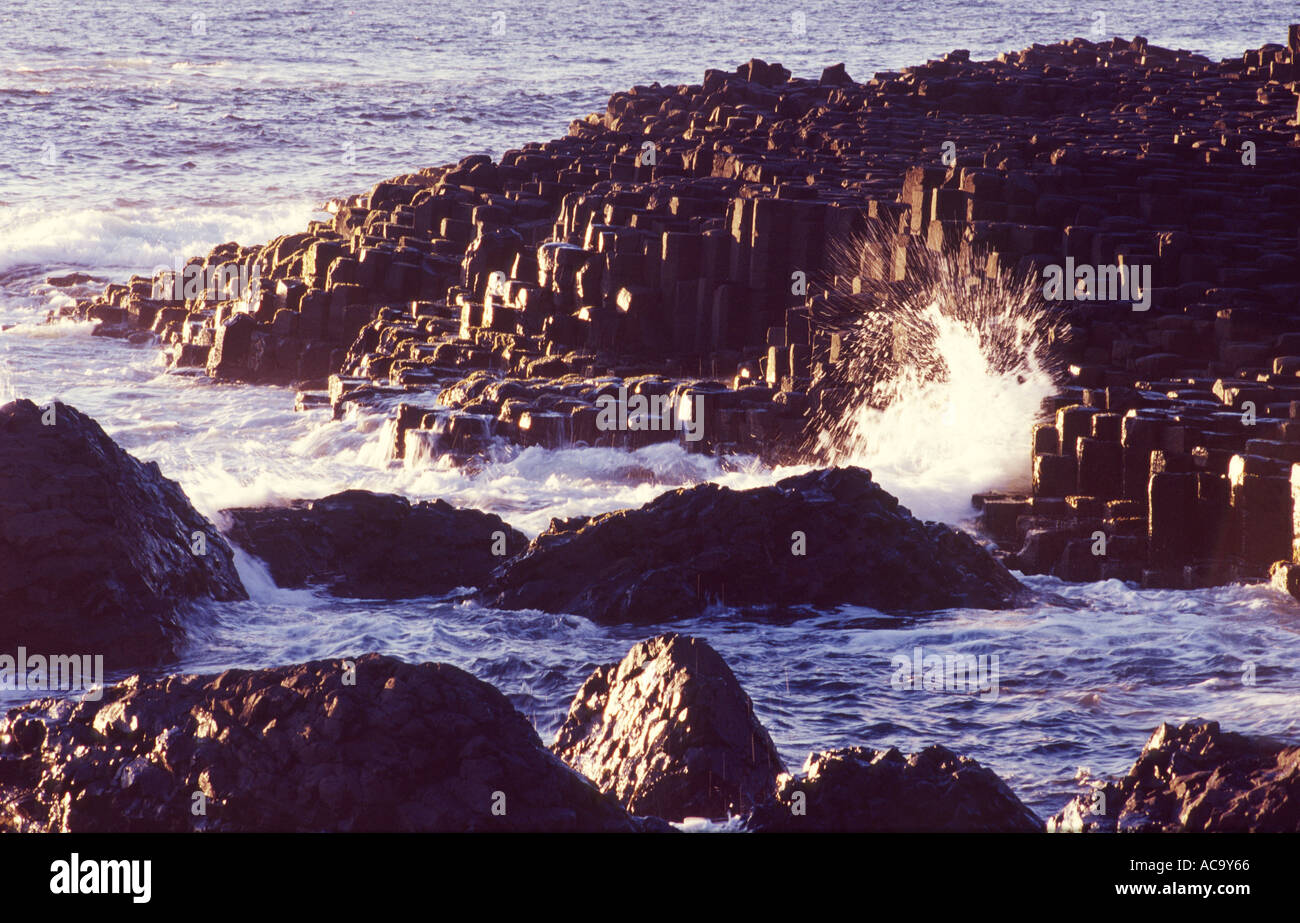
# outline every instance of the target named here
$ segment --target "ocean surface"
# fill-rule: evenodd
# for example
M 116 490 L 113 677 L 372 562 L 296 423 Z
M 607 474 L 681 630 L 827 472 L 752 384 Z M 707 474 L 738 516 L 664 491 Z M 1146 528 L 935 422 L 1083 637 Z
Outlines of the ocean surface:
M 563 135 L 570 120 L 603 108 L 609 94 L 636 84 L 698 82 L 707 67 L 732 68 L 752 57 L 778 60 L 802 77 L 841 60 L 856 79 L 967 47 L 975 58 L 1074 36 L 1145 35 L 1151 42 L 1223 57 L 1284 37 L 1294 3 L 1034 3 L 548 3 L 229 3 L 210 7 L 154 2 L 71 4 L 35 0 L 0 7 L 0 328 L 0 399 L 64 400 L 91 414 L 126 448 L 179 482 L 204 514 L 363 487 L 491 510 L 533 535 L 552 518 L 638 505 L 673 487 L 711 479 L 737 487 L 764 485 L 801 469 L 770 470 L 750 460 L 726 467 L 667 445 L 630 453 L 607 449 L 508 451 L 473 476 L 430 459 L 403 466 L 383 457 L 381 417 L 360 415 L 332 422 L 327 409 L 295 414 L 289 389 L 225 384 L 163 370 L 157 349 L 91 337 L 88 324 L 39 325 L 44 312 L 70 298 L 43 279 L 75 270 L 117 280 L 234 239 L 249 245 L 304 226 L 327 198 L 358 192 L 396 173 Z M 1204 716 L 1228 728 L 1300 739 L 1300 604 L 1264 586 L 1146 592 L 1114 581 L 1080 585 L 1030 577 L 1040 602 L 1008 612 L 957 611 L 906 619 L 848 606 L 790 626 L 746 621 L 725 611 L 653 629 L 600 627 L 577 617 L 493 610 L 434 598 L 391 604 L 276 589 L 257 560 L 243 556 L 239 566 L 253 598 L 247 603 L 208 606 L 179 670 L 208 671 L 381 651 L 408 659 L 449 661 L 502 688 L 550 741 L 586 673 L 659 629 L 706 637 L 731 664 L 792 770 L 814 749 L 857 744 L 915 749 L 938 742 L 991 766 L 1043 817 L 1059 809 L 1087 776 L 1123 773 L 1157 723 Z M 900 425 L 901 412 L 876 422 L 889 433 L 855 459 L 920 516 L 962 524 L 974 491 L 1024 484 L 1036 383 L 998 380 L 974 361 L 956 369 L 952 391 L 984 412 L 939 415 L 932 427 Z M 896 690 L 892 658 L 926 654 L 982 654 L 998 658 L 997 696 Z M 653 484 L 628 480 L 633 465 L 656 472 Z M 929 393 L 916 412 L 944 404 Z

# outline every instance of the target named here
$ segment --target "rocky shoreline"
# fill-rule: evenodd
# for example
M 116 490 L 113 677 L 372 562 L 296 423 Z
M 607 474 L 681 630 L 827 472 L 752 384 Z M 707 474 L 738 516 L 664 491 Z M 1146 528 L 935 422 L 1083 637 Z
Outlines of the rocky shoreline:
M 5 516 L 0 542 L 0 599 L 6 607 L 0 642 L 58 646 L 70 634 L 92 643 L 113 670 L 173 659 L 186 640 L 186 603 L 247 599 L 228 539 L 265 562 L 273 582 L 285 588 L 319 587 L 334 595 L 388 600 L 445 595 L 469 598 L 501 610 L 529 609 L 583 616 L 595 622 L 651 624 L 698 615 L 715 606 L 787 620 L 840 604 L 868 605 L 885 611 L 921 613 L 961 606 L 1004 610 L 1031 594 L 991 553 L 959 529 L 917 520 L 861 468 L 832 468 L 784 479 L 773 486 L 740 491 L 709 484 L 667 492 L 639 509 L 553 522 L 531 542 L 498 516 L 437 501 L 412 504 L 400 496 L 353 490 L 277 508 L 222 510 L 220 529 L 198 513 L 180 488 L 118 447 L 93 420 L 61 402 L 44 409 L 22 399 L 0 407 L 0 510 Z
M 797 833 L 852 832 L 1300 832 L 1300 747 L 1220 732 L 1215 722 L 1157 728 L 1129 775 L 1081 796 L 1045 824 L 994 772 L 937 744 L 915 754 L 855 747 L 811 753 L 799 774 L 788 773 L 746 694 L 723 660 L 701 639 L 669 634 L 634 645 L 622 662 L 597 669 L 576 694 L 567 719 L 549 751 L 529 723 L 497 689 L 448 664 L 412 664 L 378 655 L 208 676 L 131 677 L 106 690 L 102 700 L 42 699 L 12 710 L 0 722 L 0 831 L 29 832 L 673 832 L 673 824 L 703 817 L 736 831 Z
M 619 663 L 598 667 L 578 690 L 550 749 L 499 690 L 448 664 L 410 664 L 379 654 L 207 676 L 137 674 L 104 689 L 78 673 L 85 694 L 40 699 L 11 710 L 0 723 L 0 831 L 512 831 L 667 832 L 695 817 L 754 832 L 1041 832 L 1045 825 L 991 770 L 938 744 L 911 755 L 857 746 L 811 753 L 800 774 L 789 773 L 744 690 L 723 659 L 702 639 L 669 633 L 636 644 Z M 184 576 L 196 597 L 241 598 L 244 592 L 223 537 L 191 508 L 180 489 L 118 448 L 93 421 L 64 404 L 52 404 L 53 421 L 27 400 L 0 407 L 0 452 L 9 463 L 0 499 L 7 514 L 3 598 L 49 604 L 3 624 L 9 640 L 89 638 L 110 651 L 111 665 L 154 663 L 185 642 L 185 609 L 99 604 L 107 587 L 126 594 Z M 737 509 L 673 511 L 674 504 L 698 504 L 699 487 L 666 496 L 639 510 L 554 526 L 531 543 L 489 514 L 356 491 L 282 509 L 226 511 L 228 533 L 269 556 L 272 573 L 285 584 L 388 597 L 445 591 L 472 574 L 503 587 L 561 586 L 561 611 L 575 610 L 561 575 L 574 570 L 564 544 L 586 537 L 617 565 L 630 553 L 605 531 L 638 515 L 648 520 L 633 531 L 653 554 L 658 518 L 707 530 L 710 516 L 744 528 Z M 1300 830 L 1300 748 L 1220 732 L 1213 722 L 1158 729 L 1128 776 L 1079 798 L 1046 824 L 1047 830 Z M 899 574 L 817 572 L 832 584 L 951 594 L 965 581 L 991 605 L 1007 605 L 1025 590 L 988 552 L 962 533 L 912 519 L 860 469 L 830 469 L 780 481 L 775 487 L 727 494 L 779 531 L 801 515 L 814 535 L 845 548 L 869 535 L 880 544 L 843 557 Z M 691 596 L 652 579 L 619 571 L 582 575 L 592 618 L 621 597 L 637 622 L 680 616 L 667 602 Z M 98 541 L 104 552 L 81 559 L 75 585 L 50 578 L 50 568 Z M 41 544 L 17 533 L 36 515 L 15 509 L 20 502 L 40 507 L 39 521 L 63 524 Z M 42 491 L 23 478 L 22 459 L 42 459 Z M 787 594 L 801 585 L 771 560 L 748 565 L 772 569 Z M 77 519 L 91 501 L 115 520 L 107 542 L 103 518 Z M 761 580 L 732 560 L 715 563 L 744 584 Z M 497 542 L 515 553 L 493 571 L 485 564 Z M 49 603 L 41 585 L 91 595 Z M 466 557 L 467 568 L 453 578 L 444 567 L 452 550 Z M 667 558 L 662 570 L 689 577 L 688 559 Z M 51 661 L 37 688 L 62 688 Z M 671 531 L 661 538 L 667 550 L 693 547 Z M 771 602 L 772 587 L 758 584 L 756 598 Z M 600 553 L 579 543 L 576 554 L 594 560 Z M 709 487 L 704 502 L 716 506 L 720 489 Z M 945 571 L 943 556 L 955 554 L 956 571 Z M 827 603 L 805 586 L 806 602 Z M 922 595 L 930 606 L 957 604 Z
M 1080 581 L 1116 577 L 1153 586 L 1195 586 L 1266 577 L 1273 562 L 1292 560 L 1290 465 L 1300 460 L 1300 338 L 1289 329 L 1300 299 L 1300 155 L 1295 86 L 1300 30 L 1292 26 L 1287 44 L 1268 44 L 1219 63 L 1136 39 L 1039 45 L 976 63 L 964 51 L 857 83 L 838 65 L 814 79 L 792 77 L 780 64 L 752 61 L 733 72 L 709 70 L 699 85 L 634 87 L 570 127 L 567 137 L 397 177 L 330 206 L 333 218 L 257 247 L 226 243 L 190 263 L 200 278 L 259 278 L 260 286 L 236 300 L 214 287 L 179 300 L 174 272 L 112 285 L 59 314 L 100 321 L 99 333 L 158 339 L 177 367 L 203 367 L 213 378 L 298 384 L 300 406 L 368 404 L 390 413 L 390 457 L 449 455 L 467 463 L 500 440 L 523 445 L 640 445 L 674 439 L 693 451 L 756 454 L 771 462 L 814 458 L 808 421 L 843 408 L 847 360 L 878 327 L 845 326 L 845 312 L 886 324 L 920 264 L 940 253 L 982 286 L 1015 273 L 1041 286 L 1049 267 L 1111 268 L 1147 280 L 1139 299 L 1057 291 L 1059 322 L 1042 332 L 1062 373 L 1060 390 L 1032 435 L 1033 495 L 975 497 L 984 527 L 1018 569 Z M 619 426 L 601 425 L 601 397 L 667 409 L 699 408 L 694 428 L 652 411 Z M 852 252 L 863 237 L 881 241 L 872 259 Z
M 245 598 L 228 539 L 265 560 L 278 585 L 385 599 L 471 592 L 489 607 L 582 615 L 596 622 L 654 624 L 726 607 L 785 618 L 847 602 L 893 612 L 1012 608 L 1028 592 L 1007 568 L 1082 582 L 1115 577 L 1149 587 L 1192 587 L 1267 578 L 1300 597 L 1300 333 L 1300 30 L 1222 63 L 1137 39 L 1040 45 L 981 63 L 961 52 L 857 83 L 838 65 L 809 80 L 759 60 L 682 87 L 633 87 L 553 141 L 397 177 L 330 206 L 331 219 L 262 245 L 223 244 L 188 265 L 212 286 L 137 276 L 52 315 L 99 322 L 95 334 L 159 343 L 176 369 L 201 369 L 215 380 L 295 385 L 298 408 L 382 410 L 389 458 L 443 457 L 471 466 L 499 445 L 636 447 L 672 440 L 690 451 L 815 465 L 815 471 L 747 492 L 707 484 L 670 492 L 638 509 L 553 523 L 531 541 L 494 515 L 355 490 L 278 509 L 225 510 L 214 526 L 153 466 L 135 461 L 74 407 L 17 401 L 0 408 L 0 640 L 32 644 L 76 635 L 132 669 L 170 661 L 185 642 L 192 604 Z M 0 829 L 27 831 L 511 830 L 658 831 L 695 816 L 759 831 L 1300 830 L 1299 748 L 1220 732 L 1213 722 L 1158 728 L 1131 771 L 1043 823 L 989 768 L 936 744 L 912 755 L 854 746 L 810 754 L 801 774 L 788 773 L 735 674 L 705 641 L 669 633 L 647 639 L 587 678 L 551 748 L 497 689 L 447 664 L 410 664 L 377 654 L 207 676 L 132 677 L 92 698 L 35 700 L 0 721 Z M 917 284 L 936 260 L 980 293 L 1029 279 L 1042 293 L 1040 337 L 1060 385 L 1027 439 L 1033 493 L 973 497 L 992 551 L 959 530 L 917 520 L 861 468 L 835 467 L 815 429 L 863 395 L 862 354 L 898 362 L 910 347 L 899 307 L 919 297 L 964 298 Z M 1051 296 L 1042 282 L 1063 266 L 1070 282 Z M 1140 288 L 1101 289 L 1106 268 Z M 1098 269 L 1079 290 L 1075 265 Z

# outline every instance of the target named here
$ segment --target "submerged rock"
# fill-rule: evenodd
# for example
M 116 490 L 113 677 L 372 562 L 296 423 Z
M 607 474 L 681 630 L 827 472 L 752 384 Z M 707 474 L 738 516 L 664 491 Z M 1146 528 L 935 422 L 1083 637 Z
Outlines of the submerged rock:
M 210 522 L 194 510 L 178 484 L 162 476 L 156 463 L 142 463 L 117 446 L 93 419 L 58 401 L 44 408 L 21 399 L 0 407 L 0 644 L 9 649 L 21 645 L 41 654 L 84 652 L 103 655 L 108 669 L 171 658 L 186 635 L 180 607 L 187 601 L 207 597 L 223 600 L 247 598 L 233 564 L 233 553 Z
M 905 758 L 897 749 L 879 750 L 863 747 L 852 747 L 810 754 L 800 776 L 783 775 L 779 781 L 776 801 L 759 807 L 750 818 L 749 829 L 762 832 L 928 832 L 933 833 L 1042 832 L 1042 822 L 995 773 L 967 757 L 961 757 L 935 744 Z
M 691 816 L 723 818 L 730 813 L 747 813 L 756 804 L 771 798 L 777 775 L 785 769 L 769 735 L 754 715 L 752 703 L 723 659 L 704 640 L 668 633 L 636 644 L 620 663 L 603 666 L 592 673 L 575 697 L 553 748 L 568 764 L 617 797 L 630 812 L 678 820 Z
M 23 831 L 631 831 L 646 828 L 547 750 L 530 724 L 498 690 L 449 664 L 413 664 L 369 653 L 352 662 L 322 660 L 264 670 L 230 670 L 215 676 L 172 676 L 153 681 L 134 676 L 108 690 L 100 703 L 42 700 L 11 711 L 0 725 L 0 829 Z
M 740 491 L 708 483 L 667 493 L 638 509 L 553 522 L 522 554 L 502 567 L 482 599 L 502 609 L 530 608 L 579 614 L 604 623 L 648 623 L 696 616 L 712 605 L 773 608 L 854 604 L 890 611 L 921 611 L 958 607 L 1005 608 L 1014 604 L 1024 589 L 1008 570 L 967 534 L 940 523 L 922 523 L 873 481 L 869 471 L 851 467 L 820 470 L 782 480 L 773 486 Z
M 298 501 L 286 508 L 223 510 L 230 523 L 226 533 L 232 541 L 265 561 L 276 584 L 289 588 L 323 583 L 333 595 L 392 599 L 441 594 L 463 586 L 486 586 L 496 565 L 525 546 L 528 539 L 497 516 L 480 511 L 457 509 L 440 500 L 411 503 L 401 496 L 350 489 L 318 500 Z
M 1155 730 L 1127 775 L 1075 799 L 1047 823 L 1051 832 L 1300 832 L 1300 746 L 1289 746 L 1271 739 L 1221 731 L 1217 721 L 1190 722 L 1175 728 L 1166 722 Z

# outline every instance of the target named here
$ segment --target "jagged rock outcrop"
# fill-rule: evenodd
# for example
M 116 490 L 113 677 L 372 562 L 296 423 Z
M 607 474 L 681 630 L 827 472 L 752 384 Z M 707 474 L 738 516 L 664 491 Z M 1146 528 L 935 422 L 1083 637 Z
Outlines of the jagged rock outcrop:
M 455 508 L 441 500 L 411 503 L 401 496 L 350 489 L 318 500 L 298 501 L 286 508 L 232 509 L 222 511 L 231 523 L 226 531 L 232 541 L 266 561 L 275 582 L 290 588 L 323 583 L 333 595 L 393 599 L 445 593 L 461 586 L 486 586 L 494 568 L 528 544 L 525 536 L 491 513 Z
M 552 749 L 570 765 L 616 797 L 631 812 L 675 820 L 699 816 L 720 819 L 730 814 L 743 814 L 772 796 L 776 778 L 785 769 L 768 733 L 755 717 L 752 703 L 721 656 L 702 639 L 668 633 L 636 644 L 621 661 L 594 670 L 575 697 Z
M 104 654 L 107 669 L 167 659 L 176 653 L 186 636 L 182 608 L 187 601 L 211 597 L 222 601 L 247 597 L 233 564 L 233 553 L 211 522 L 195 511 L 179 486 L 161 474 L 156 463 L 142 463 L 117 446 L 93 419 L 61 402 L 42 408 L 25 399 L 0 406 L 0 644 L 9 649 L 20 644 L 44 654 L 84 651 Z
M 553 522 L 521 555 L 504 565 L 482 598 L 500 608 L 531 608 L 580 614 L 602 623 L 647 623 L 696 616 L 712 605 L 775 608 L 856 604 L 891 611 L 922 611 L 955 607 L 1006 608 L 1018 599 L 1024 588 L 1001 564 L 966 534 L 939 523 L 921 523 L 860 468 L 831 468 L 785 479 L 770 487 L 739 491 L 709 483 L 666 493 L 639 509 Z
M 995 832 L 1042 832 L 1043 824 L 994 772 L 967 757 L 959 757 L 943 746 L 933 745 L 905 758 L 897 749 L 879 750 L 863 747 L 852 747 L 810 754 L 800 776 L 782 775 L 774 802 L 759 807 L 750 818 L 749 828 L 761 832 L 931 832 L 954 833 Z
M 1188 722 L 1178 727 L 1165 723 L 1155 730 L 1126 777 L 1100 785 L 1093 793 L 1077 797 L 1047 823 L 1050 832 L 1300 832 L 1300 747 L 1265 738 L 1221 731 L 1217 721 Z
M 100 702 L 46 699 L 12 710 L 0 725 L 0 829 L 24 831 L 634 831 L 649 826 L 629 817 L 612 797 L 603 794 L 547 750 L 529 723 L 497 689 L 447 664 L 412 664 L 370 653 L 355 661 L 325 660 L 264 670 L 230 670 L 215 676 L 132 677 L 108 689 Z

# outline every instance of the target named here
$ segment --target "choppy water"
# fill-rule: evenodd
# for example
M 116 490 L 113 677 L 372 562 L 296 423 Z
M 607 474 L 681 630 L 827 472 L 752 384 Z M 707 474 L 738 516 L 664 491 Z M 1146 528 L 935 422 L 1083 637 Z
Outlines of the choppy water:
M 86 325 L 33 326 L 42 310 L 64 297 L 40 283 L 47 273 L 77 269 L 117 277 L 232 238 L 249 244 L 302 226 L 324 197 L 357 191 L 402 170 L 560 135 L 569 120 L 602 107 L 608 94 L 636 83 L 697 81 L 707 66 L 734 66 L 753 56 L 779 60 L 801 75 L 843 59 L 855 77 L 920 61 L 959 46 L 981 56 L 1091 31 L 1093 12 L 1078 6 L 995 2 L 915 8 L 908 4 L 635 3 L 529 5 L 288 3 L 269 13 L 241 0 L 215 8 L 140 2 L 75 7 L 41 1 L 0 9 L 0 325 L 19 325 L 0 334 L 0 398 L 62 399 L 93 415 L 119 443 L 178 480 L 204 513 L 363 486 L 492 510 L 532 534 L 551 518 L 637 505 L 673 486 L 710 478 L 739 487 L 769 483 L 783 474 L 751 465 L 725 472 L 713 461 L 664 446 L 642 451 L 529 449 L 472 476 L 439 466 L 395 467 L 383 461 L 379 418 L 330 421 L 327 410 L 295 415 L 287 389 L 220 384 L 162 372 L 156 350 L 90 337 Z M 1102 775 L 1125 771 L 1150 729 L 1163 720 L 1212 717 L 1233 729 L 1300 738 L 1300 604 L 1263 586 L 1194 591 L 1137 591 L 1115 582 L 1081 585 L 1031 578 L 1049 601 L 1011 612 L 956 611 L 914 620 L 849 608 L 790 626 L 749 622 L 722 615 L 662 626 L 706 637 L 732 665 L 792 769 L 813 748 L 857 744 L 913 749 L 938 741 L 991 765 L 1042 815 L 1057 810 L 1072 793 L 1081 767 Z M 196 634 L 184 670 L 258 666 L 371 651 L 456 663 L 504 689 L 549 739 L 588 670 L 618 657 L 652 630 L 597 627 L 582 619 L 423 600 L 394 605 L 331 599 L 274 588 L 254 560 L 240 562 L 252 602 L 209 607 L 212 624 Z M 1271 2 L 1227 9 L 1208 3 L 1106 5 L 1107 30 L 1223 56 L 1283 37 L 1293 5 Z M 1024 478 L 1019 463 L 928 469 L 913 456 L 873 466 L 883 485 L 924 515 L 958 521 L 969 515 L 964 495 Z M 891 657 L 927 652 L 998 655 L 997 699 L 893 689 Z M 628 481 L 631 466 L 654 470 L 656 485 Z M 1244 663 L 1256 664 L 1256 686 L 1241 682 Z M 790 31 L 802 12 L 804 33 Z

